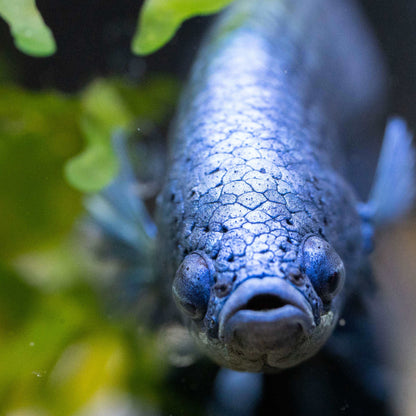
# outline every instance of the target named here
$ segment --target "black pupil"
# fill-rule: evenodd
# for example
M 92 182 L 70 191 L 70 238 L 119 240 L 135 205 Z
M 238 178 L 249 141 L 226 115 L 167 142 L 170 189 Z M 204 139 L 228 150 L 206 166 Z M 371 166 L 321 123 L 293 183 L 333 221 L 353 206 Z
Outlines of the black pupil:
M 336 272 L 329 276 L 328 281 L 328 291 L 331 293 L 335 292 L 338 287 L 340 279 L 340 276 L 338 272 Z

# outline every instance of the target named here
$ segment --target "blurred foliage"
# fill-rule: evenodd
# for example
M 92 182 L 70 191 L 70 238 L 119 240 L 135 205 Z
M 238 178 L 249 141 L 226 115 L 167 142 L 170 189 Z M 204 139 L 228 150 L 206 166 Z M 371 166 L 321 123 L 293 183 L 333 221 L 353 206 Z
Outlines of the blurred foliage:
M 174 35 L 183 22 L 191 17 L 216 13 L 235 0 L 146 0 L 140 13 L 138 26 L 132 41 L 131 49 L 133 53 L 140 55 L 151 54 L 166 44 Z M 37 8 L 34 0 L 0 0 L 0 16 L 9 24 L 16 47 L 26 54 L 34 56 L 48 56 L 54 54 L 56 50 L 56 44 L 52 33 L 43 20 Z M 97 141 L 95 128 L 90 126 L 84 126 L 84 129 L 89 131 L 92 149 L 83 157 L 83 161 L 76 162 L 82 164 L 94 159 L 105 160 L 108 166 L 114 163 L 108 153 L 97 145 Z
M 135 87 L 120 80 L 97 80 L 77 96 L 70 97 L 54 92 L 28 92 L 13 86 L 0 86 L 0 175 L 2 182 L 0 193 L 0 205 L 7 216 L 0 218 L 0 234 L 7 237 L 0 246 L 0 258 L 12 257 L 17 253 L 35 248 L 40 248 L 46 244 L 56 242 L 71 228 L 81 209 L 82 194 L 68 186 L 62 175 L 62 168 L 65 162 L 79 151 L 84 136 L 88 144 L 86 151 L 68 162 L 65 171 L 69 182 L 81 191 L 96 191 L 110 182 L 117 172 L 117 165 L 111 142 L 112 132 L 119 127 L 132 131 L 138 126 L 162 122 L 170 113 L 179 87 L 171 77 L 156 76 Z
M 140 322 L 112 316 L 102 294 L 108 282 L 102 278 L 103 265 L 95 259 L 78 230 L 83 215 L 82 202 L 83 194 L 65 180 L 64 170 L 72 184 L 83 190 L 95 190 L 111 181 L 117 170 L 110 139 L 115 129 L 122 128 L 129 134 L 139 129 L 145 132 L 166 122 L 175 102 L 179 84 L 169 76 L 152 74 L 136 86 L 120 79 L 97 79 L 78 94 L 70 96 L 53 91 L 31 92 L 7 83 L 0 86 L 0 175 L 2 182 L 0 189 L 0 232 L 3 237 L 0 247 L 0 415 L 79 415 L 102 414 L 105 407 L 129 408 L 133 414 L 156 415 L 166 393 L 165 376 L 168 368 L 166 355 L 160 347 L 159 335 L 141 328 Z M 77 157 L 85 139 L 89 146 Z M 72 158 L 65 169 L 65 163 Z
M 3 241 L 0 245 L 0 259 L 12 258 L 16 253 L 35 248 L 40 248 L 46 243 L 57 241 L 70 230 L 81 209 L 81 194 L 70 188 L 63 178 L 62 169 L 64 162 L 78 150 L 81 144 L 81 137 L 77 121 L 80 113 L 79 103 L 73 98 L 69 98 L 55 92 L 33 93 L 14 86 L 0 86 L 0 176 L 2 180 L 0 191 L 0 204 L 2 211 L 8 215 L 0 217 L 0 233 L 3 237 Z
M 188 19 L 195 16 L 215 13 L 230 4 L 234 0 L 200 0 L 196 1 L 192 0 L 146 0 L 143 6 L 139 19 L 138 28 L 132 42 L 132 51 L 137 54 L 142 55 L 149 54 L 154 52 L 166 44 L 174 35 L 183 22 Z
M 56 51 L 55 41 L 51 32 L 44 22 L 37 8 L 34 0 L 0 0 L 0 16 L 9 24 L 15 43 L 16 47 L 25 53 L 34 56 L 48 56 L 52 54 Z
M 70 161 L 67 165 L 65 171 L 69 182 L 75 187 L 85 192 L 90 192 L 100 190 L 114 178 L 117 172 L 117 162 L 111 141 L 112 134 L 119 128 L 132 131 L 134 126 L 151 123 L 161 123 L 172 110 L 172 105 L 178 92 L 178 84 L 172 78 L 164 76 L 156 76 L 139 86 L 127 85 L 120 81 L 97 80 L 92 83 L 81 96 L 81 107 L 80 128 L 87 142 L 87 147 L 83 153 Z
M 0 271 L 1 279 L 0 302 L 0 354 L 1 360 L 0 383 L 0 414 L 9 414 L 24 410 L 43 415 L 67 415 L 74 414 L 104 392 L 122 391 L 132 387 L 140 393 L 140 399 L 154 405 L 158 399 L 157 394 L 163 391 L 161 384 L 166 370 L 166 361 L 158 352 L 155 335 L 142 331 L 138 332 L 124 322 L 108 318 L 93 289 L 83 281 L 79 281 L 69 288 L 53 293 L 47 293 L 31 286 L 12 270 L 2 267 Z

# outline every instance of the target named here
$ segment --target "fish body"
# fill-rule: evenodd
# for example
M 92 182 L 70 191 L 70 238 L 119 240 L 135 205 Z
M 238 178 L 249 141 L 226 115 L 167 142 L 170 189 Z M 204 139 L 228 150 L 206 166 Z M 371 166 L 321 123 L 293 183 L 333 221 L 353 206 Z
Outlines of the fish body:
M 204 43 L 194 65 L 171 132 L 168 173 L 164 187 L 158 199 L 158 242 L 157 257 L 160 275 L 172 282 L 173 296 L 185 322 L 201 349 L 220 365 L 242 371 L 276 371 L 296 365 L 314 355 L 331 335 L 346 300 L 361 284 L 363 265 L 367 263 L 374 212 L 364 210 L 348 177 L 347 163 L 343 149 L 351 137 L 368 140 L 376 120 L 380 120 L 385 96 L 383 64 L 377 49 L 354 4 L 348 1 L 264 0 L 256 2 L 240 0 L 234 3 L 217 21 Z

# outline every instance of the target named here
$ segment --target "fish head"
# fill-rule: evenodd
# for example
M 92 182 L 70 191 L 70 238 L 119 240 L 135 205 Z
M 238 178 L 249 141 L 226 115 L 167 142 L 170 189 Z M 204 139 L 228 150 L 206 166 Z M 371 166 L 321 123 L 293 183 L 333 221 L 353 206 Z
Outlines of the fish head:
M 196 251 L 187 255 L 178 269 L 173 284 L 173 296 L 199 346 L 218 364 L 235 370 L 248 371 L 275 371 L 294 366 L 315 354 L 330 336 L 337 321 L 344 297 L 345 268 L 343 261 L 329 242 L 319 235 L 311 234 L 305 236 L 298 247 L 296 259 L 285 264 L 284 273 L 246 273 L 241 276 L 237 271 L 231 279 L 229 270 L 222 271 L 217 262 L 202 252 Z

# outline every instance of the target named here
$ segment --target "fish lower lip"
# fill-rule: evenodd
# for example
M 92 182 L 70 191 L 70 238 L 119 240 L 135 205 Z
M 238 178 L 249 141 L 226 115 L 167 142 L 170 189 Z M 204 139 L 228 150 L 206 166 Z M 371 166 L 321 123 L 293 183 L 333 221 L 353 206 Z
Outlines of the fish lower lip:
M 228 320 L 225 326 L 224 337 L 224 341 L 228 344 L 233 343 L 236 347 L 246 350 L 261 352 L 274 351 L 274 355 L 283 356 L 287 355 L 298 342 L 304 338 L 304 334 L 309 332 L 311 327 L 311 321 L 305 313 L 298 308 L 292 305 L 286 305 L 286 306 L 273 310 L 261 312 L 246 310 L 239 310 Z
M 280 278 L 252 278 L 241 284 L 229 298 L 225 304 L 219 316 L 219 338 L 228 343 L 238 332 L 249 332 L 249 336 L 253 341 L 257 338 L 264 339 L 264 344 L 285 343 L 287 338 L 294 336 L 298 337 L 302 334 L 309 334 L 315 326 L 311 307 L 303 295 L 288 282 Z M 253 309 L 249 307 L 251 301 L 257 297 L 274 297 L 279 305 L 276 307 Z M 272 337 L 269 341 L 265 340 Z

